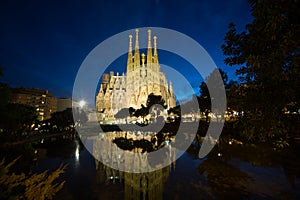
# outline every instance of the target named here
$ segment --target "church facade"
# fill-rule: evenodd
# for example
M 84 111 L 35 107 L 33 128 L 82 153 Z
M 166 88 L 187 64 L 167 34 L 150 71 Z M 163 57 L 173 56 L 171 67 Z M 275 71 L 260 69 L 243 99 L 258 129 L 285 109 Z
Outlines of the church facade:
M 96 106 L 97 112 L 101 115 L 97 116 L 99 120 L 113 120 L 115 114 L 123 108 L 128 108 L 132 107 L 136 109 L 140 108 L 142 104 L 145 105 L 149 94 L 160 95 L 164 100 L 168 109 L 176 106 L 176 102 L 173 91 L 172 82 L 168 83 L 165 74 L 161 71 L 158 59 L 157 44 L 157 37 L 153 36 L 154 48 L 152 46 L 151 30 L 148 30 L 148 42 L 147 55 L 140 53 L 139 44 L 138 29 L 136 29 L 135 38 L 135 47 L 133 52 L 132 35 L 129 35 L 129 47 L 127 63 L 126 72 L 121 74 L 112 72 L 108 74 L 103 74 L 99 91 L 96 97 Z

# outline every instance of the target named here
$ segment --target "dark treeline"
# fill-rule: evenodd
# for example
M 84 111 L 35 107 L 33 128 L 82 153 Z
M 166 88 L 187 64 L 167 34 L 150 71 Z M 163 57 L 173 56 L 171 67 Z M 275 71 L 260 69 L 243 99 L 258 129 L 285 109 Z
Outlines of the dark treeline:
M 286 1 L 271 1 L 249 0 L 251 7 L 251 13 L 254 19 L 251 24 L 247 24 L 244 31 L 238 32 L 234 24 L 229 24 L 229 29 L 225 36 L 222 48 L 225 58 L 225 63 L 230 66 L 239 66 L 235 73 L 240 81 L 227 83 L 227 76 L 223 76 L 224 82 L 226 89 L 228 111 L 238 111 L 244 113 L 231 125 L 241 139 L 252 142 L 257 141 L 265 141 L 271 139 L 284 139 L 290 136 L 299 136 L 299 115 L 300 69 L 299 65 L 300 57 L 300 46 L 299 1 L 290 0 Z M 201 88 L 200 106 L 208 108 L 210 102 L 205 99 L 209 94 L 204 82 L 199 88 Z M 214 77 L 211 75 L 206 81 Z

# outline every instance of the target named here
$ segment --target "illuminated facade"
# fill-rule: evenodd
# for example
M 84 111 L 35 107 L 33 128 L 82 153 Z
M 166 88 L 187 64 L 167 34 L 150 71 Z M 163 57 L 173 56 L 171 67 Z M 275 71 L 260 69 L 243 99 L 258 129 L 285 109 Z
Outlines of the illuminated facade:
M 38 114 L 38 119 L 41 121 L 51 118 L 51 114 L 57 111 L 57 100 L 52 94 L 48 92 L 48 90 L 45 91 L 37 88 L 13 88 L 12 91 L 11 98 L 11 102 L 14 103 L 23 104 L 31 106 L 35 108 Z
M 160 69 L 157 50 L 157 37 L 153 36 L 154 44 L 154 50 L 152 49 L 151 38 L 151 30 L 148 30 L 148 43 L 147 56 L 143 53 L 140 55 L 138 34 L 138 30 L 137 28 L 135 39 L 135 48 L 133 53 L 132 46 L 132 35 L 129 35 L 129 47 L 126 74 L 122 73 L 122 75 L 118 73 L 110 72 L 110 74 L 103 74 L 102 81 L 99 92 L 96 98 L 96 105 L 97 111 L 101 114 L 99 120 L 108 119 L 113 119 L 116 113 L 123 108 L 127 108 L 132 107 L 136 109 L 141 107 L 142 104 L 145 105 L 149 94 L 160 95 L 164 100 L 168 108 L 176 107 L 176 103 L 173 91 L 172 84 L 167 82 L 165 74 Z

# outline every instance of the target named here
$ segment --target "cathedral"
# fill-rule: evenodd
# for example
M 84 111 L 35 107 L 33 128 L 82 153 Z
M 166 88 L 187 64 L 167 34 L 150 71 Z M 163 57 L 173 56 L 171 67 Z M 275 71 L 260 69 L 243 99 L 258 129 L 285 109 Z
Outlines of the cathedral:
M 139 44 L 139 30 L 136 28 L 135 35 L 135 47 L 133 52 L 132 46 L 133 46 L 132 42 L 133 36 L 129 34 L 129 47 L 127 63 L 126 72 L 121 74 L 112 72 L 108 74 L 103 74 L 102 81 L 99 91 L 96 97 L 96 109 L 99 114 L 98 117 L 99 120 L 113 120 L 115 114 L 123 108 L 128 108 L 132 107 L 136 109 L 140 108 L 142 104 L 145 105 L 149 94 L 160 95 L 164 100 L 168 109 L 176 106 L 176 103 L 171 82 L 168 84 L 165 74 L 161 72 L 158 58 L 157 45 L 157 36 L 153 37 L 154 48 L 152 50 L 152 45 L 151 30 L 148 30 L 148 42 L 147 55 L 140 53 Z

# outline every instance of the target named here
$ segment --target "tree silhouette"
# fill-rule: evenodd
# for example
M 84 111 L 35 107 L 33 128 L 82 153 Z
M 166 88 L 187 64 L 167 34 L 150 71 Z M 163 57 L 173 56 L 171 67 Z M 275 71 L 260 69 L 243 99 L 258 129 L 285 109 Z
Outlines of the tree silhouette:
M 152 111 L 155 110 L 159 116 L 160 113 L 158 112 L 161 112 L 162 108 L 166 109 L 167 107 L 163 98 L 159 95 L 155 95 L 152 93 L 150 94 L 149 94 L 146 102 L 146 106 L 142 104 L 140 109 L 138 109 L 134 112 L 134 116 L 138 117 L 142 117 L 143 121 L 144 124 L 145 122 L 145 117 L 150 114 L 149 112 L 151 108 Z M 156 115 L 155 117 L 157 117 Z M 159 106 L 160 105 L 162 106 Z
M 148 108 L 152 108 L 150 107 L 154 105 L 158 104 L 156 105 L 161 105 L 162 107 L 167 108 L 167 107 L 163 98 L 161 98 L 163 97 L 159 95 L 155 95 L 152 93 L 148 95 L 148 97 L 146 105 Z
M 134 116 L 138 117 L 142 117 L 142 122 L 145 123 L 145 118 L 149 113 L 149 108 L 144 106 L 142 103 L 141 108 L 137 109 L 134 113 Z
M 26 129 L 29 129 L 32 124 L 36 121 L 38 116 L 36 111 L 34 107 L 26 105 L 20 104 L 18 104 L 8 103 L 5 107 L 0 113 L 1 117 L 0 126 L 5 132 L 13 134 L 15 133 L 22 132 L 26 131 Z
M 53 126 L 54 124 L 57 128 L 56 130 L 60 131 L 64 131 L 69 130 L 74 126 L 74 122 L 73 117 L 72 108 L 67 108 L 66 110 L 59 112 L 52 113 L 50 121 Z
M 225 42 L 222 46 L 225 57 L 225 63 L 231 66 L 236 65 L 241 66 L 236 72 L 241 82 L 240 86 L 237 90 L 237 95 L 241 94 L 239 102 L 246 116 L 244 119 L 244 131 L 249 133 L 250 129 L 254 133 L 261 134 L 255 139 L 260 139 L 264 140 L 265 137 L 271 137 L 282 134 L 286 128 L 284 129 L 281 118 L 282 110 L 289 102 L 299 102 L 300 80 L 299 58 L 300 54 L 299 48 L 300 44 L 300 35 L 299 16 L 300 2 L 291 0 L 283 1 L 273 1 L 269 0 L 265 1 L 250 0 L 250 2 L 254 19 L 252 23 L 247 25 L 245 31 L 238 34 L 234 24 L 229 24 L 229 30 L 225 37 Z
M 206 122 L 210 121 L 208 115 L 211 111 L 211 103 L 217 99 L 224 98 L 223 95 L 211 96 L 208 89 L 207 84 L 211 86 L 209 87 L 216 92 L 219 95 L 218 91 L 220 91 L 221 92 L 225 85 L 226 88 L 228 78 L 227 74 L 221 69 L 219 69 L 215 68 L 207 78 L 206 76 L 205 82 L 202 82 L 200 86 L 200 91 L 199 104 L 201 112 L 204 112 L 206 117 Z M 225 115 L 222 113 L 218 113 L 218 110 L 215 111 L 216 117 L 218 114 Z M 222 79 L 220 79 L 220 74 Z
M 114 115 L 115 118 L 118 119 L 126 119 L 126 123 L 127 123 L 127 119 L 128 117 L 132 117 L 134 112 L 135 112 L 135 109 L 131 107 L 129 108 L 123 108 Z

